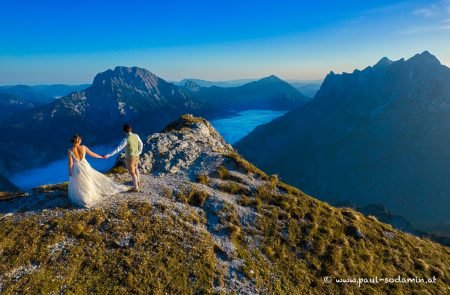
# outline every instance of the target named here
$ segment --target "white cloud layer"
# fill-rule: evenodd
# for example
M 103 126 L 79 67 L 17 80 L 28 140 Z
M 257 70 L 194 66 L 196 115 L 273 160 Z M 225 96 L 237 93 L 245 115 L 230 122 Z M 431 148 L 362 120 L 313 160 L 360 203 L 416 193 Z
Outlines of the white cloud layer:
M 399 32 L 405 34 L 412 34 L 432 32 L 445 31 L 450 30 L 450 0 L 440 0 L 440 1 L 433 3 L 423 7 L 419 7 L 413 10 L 412 14 L 420 18 L 417 22 L 421 22 L 421 24 L 407 27 Z

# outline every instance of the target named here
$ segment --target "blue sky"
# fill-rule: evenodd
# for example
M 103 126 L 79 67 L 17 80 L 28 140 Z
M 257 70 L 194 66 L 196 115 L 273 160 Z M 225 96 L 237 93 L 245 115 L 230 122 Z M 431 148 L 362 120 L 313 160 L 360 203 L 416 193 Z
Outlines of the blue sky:
M 275 74 L 286 79 L 321 79 L 331 70 L 336 72 L 349 71 L 375 63 L 384 55 L 396 60 L 426 50 L 434 54 L 446 65 L 450 65 L 450 0 L 437 0 L 389 1 L 385 0 L 349 1 L 263 1 L 230 0 L 226 1 L 115 1 L 43 1 L 1 0 L 0 5 L 0 84 L 75 83 L 91 82 L 95 74 L 118 65 L 145 67 L 165 79 L 174 80 L 190 77 L 217 80 L 260 77 Z

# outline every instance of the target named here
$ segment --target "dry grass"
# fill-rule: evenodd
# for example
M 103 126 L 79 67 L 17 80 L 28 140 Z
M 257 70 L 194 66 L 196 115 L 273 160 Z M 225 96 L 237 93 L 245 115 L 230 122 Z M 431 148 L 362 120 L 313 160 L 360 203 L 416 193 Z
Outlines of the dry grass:
M 269 176 L 261 170 L 246 160 L 241 157 L 240 155 L 235 152 L 231 153 L 225 154 L 223 156 L 231 161 L 235 166 L 237 168 L 241 170 L 246 173 L 252 173 L 258 176 L 262 179 L 264 180 L 268 180 Z
M 125 165 L 116 165 L 106 174 L 123 174 L 128 173 L 128 170 L 123 166 Z
M 98 209 L 86 211 L 58 211 L 57 216 L 40 217 L 33 215 L 16 222 L 12 218 L 2 222 L 0 229 L 0 292 L 7 294 L 32 292 L 46 294 L 64 292 L 75 294 L 95 293 L 100 294 L 164 294 L 168 293 L 188 294 L 209 293 L 215 281 L 220 282 L 220 276 L 217 270 L 214 252 L 214 244 L 209 236 L 190 227 L 183 220 L 167 215 L 161 216 L 156 208 L 152 208 L 148 203 L 130 203 L 108 211 Z
M 285 294 L 293 294 L 314 292 L 331 294 L 364 293 L 370 294 L 381 293 L 410 294 L 419 290 L 433 294 L 444 294 L 449 282 L 449 265 L 450 251 L 446 247 L 396 231 L 390 226 L 364 216 L 350 209 L 337 209 L 314 199 L 273 179 L 257 189 L 253 198 L 241 197 L 241 204 L 253 206 L 260 215 L 257 224 L 257 230 L 261 232 L 262 242 L 259 248 L 249 248 L 245 237 L 248 233 L 243 233 L 236 242 L 240 257 L 246 261 L 243 271 L 247 276 L 257 282 L 258 289 L 265 289 L 268 293 Z M 325 284 L 322 277 L 329 276 L 333 278 L 384 277 L 395 278 L 399 275 L 405 277 L 419 277 L 428 278 L 437 277 L 438 284 L 371 284 L 363 285 L 359 288 L 353 284 Z M 391 240 L 384 232 L 395 233 Z
M 68 182 L 64 182 L 64 183 L 57 184 L 45 185 L 34 188 L 33 189 L 34 192 L 39 193 L 45 193 L 59 191 L 68 191 Z
M 210 180 L 208 176 L 209 175 L 203 174 L 199 174 L 198 176 L 197 174 L 196 180 L 197 182 L 205 185 L 209 185 L 210 184 Z
M 0 192 L 0 201 L 5 201 L 10 200 L 21 197 L 25 197 L 30 196 L 26 193 L 18 192 Z
M 312 198 L 296 188 L 281 182 L 276 175 L 269 176 L 243 159 L 237 153 L 225 156 L 234 162 L 236 171 L 259 176 L 263 183 L 254 191 L 241 191 L 242 185 L 230 180 L 232 173 L 222 165 L 216 173 L 221 180 L 229 180 L 218 184 L 217 188 L 228 193 L 241 196 L 237 199 L 237 205 L 253 208 L 258 214 L 256 229 L 242 228 L 238 222 L 230 223 L 234 233 L 233 240 L 239 257 L 245 261 L 242 271 L 244 275 L 256 283 L 257 289 L 270 294 L 307 294 L 311 293 L 328 294 L 409 294 L 413 293 L 446 294 L 450 280 L 450 250 L 444 246 L 397 231 L 389 225 L 381 223 L 374 218 L 366 217 L 351 209 L 338 209 Z M 356 278 L 363 277 L 396 278 L 400 276 L 406 278 L 437 278 L 437 284 L 367 284 L 360 287 L 354 284 L 326 284 L 323 279 L 326 275 L 333 278 Z M 258 240 L 258 247 L 253 247 L 248 243 L 249 237 Z
M 250 192 L 247 188 L 242 185 L 232 181 L 228 181 L 218 184 L 217 189 L 219 189 L 219 190 L 230 194 L 239 195 L 245 195 L 250 193 Z
M 200 189 L 193 186 L 190 186 L 192 187 L 182 189 L 175 194 L 176 199 L 179 201 L 190 204 L 191 205 L 199 207 L 202 207 L 204 203 L 210 196 L 208 192 Z

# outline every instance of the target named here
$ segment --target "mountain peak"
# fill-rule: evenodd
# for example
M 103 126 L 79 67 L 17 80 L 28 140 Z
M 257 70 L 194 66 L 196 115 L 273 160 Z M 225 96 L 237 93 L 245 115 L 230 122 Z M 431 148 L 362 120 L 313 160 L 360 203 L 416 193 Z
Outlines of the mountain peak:
M 419 53 L 415 55 L 406 61 L 409 62 L 422 64 L 435 65 L 441 65 L 440 61 L 437 58 L 437 57 L 432 54 L 428 51 L 423 51 L 425 52 Z
M 393 61 L 388 58 L 388 57 L 384 57 L 380 59 L 374 66 L 374 68 L 378 68 L 390 66 L 393 62 Z
M 113 71 L 115 74 L 122 75 L 130 74 L 139 75 L 151 75 L 155 76 L 154 74 L 146 69 L 137 67 L 135 66 L 130 67 L 124 66 L 116 66 Z
M 273 74 L 272 75 L 265 77 L 259 80 L 260 81 L 269 81 L 274 82 L 283 81 L 282 79 L 277 76 Z
M 96 75 L 93 82 L 92 86 L 97 86 L 107 84 L 134 85 L 134 87 L 145 90 L 150 90 L 156 88 L 162 79 L 157 76 L 151 72 L 145 69 L 137 67 L 116 66 L 113 71 L 110 69 Z
M 187 81 L 186 79 L 183 86 L 188 89 L 194 92 L 196 92 L 200 90 L 201 86 L 195 82 L 191 80 L 188 79 Z

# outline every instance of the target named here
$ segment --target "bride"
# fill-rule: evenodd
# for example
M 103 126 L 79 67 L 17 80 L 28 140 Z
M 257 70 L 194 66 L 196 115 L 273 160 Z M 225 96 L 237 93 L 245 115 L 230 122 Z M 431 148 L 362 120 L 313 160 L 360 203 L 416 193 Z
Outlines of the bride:
M 71 140 L 72 148 L 68 150 L 68 161 L 69 177 L 68 196 L 71 201 L 78 205 L 88 208 L 92 206 L 106 196 L 114 195 L 127 190 L 126 186 L 120 185 L 101 173 L 92 168 L 85 158 L 87 154 L 95 158 L 105 158 L 91 151 L 88 147 L 81 145 L 82 138 L 78 135 L 74 135 Z

